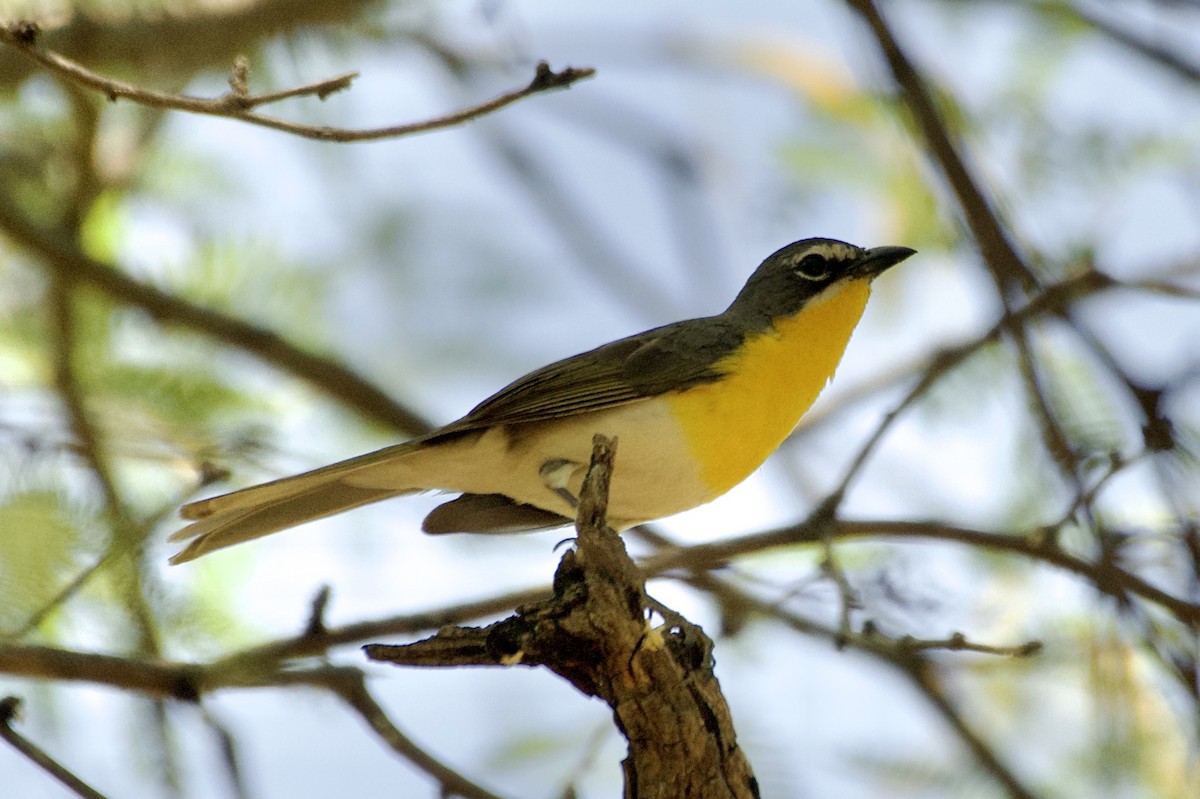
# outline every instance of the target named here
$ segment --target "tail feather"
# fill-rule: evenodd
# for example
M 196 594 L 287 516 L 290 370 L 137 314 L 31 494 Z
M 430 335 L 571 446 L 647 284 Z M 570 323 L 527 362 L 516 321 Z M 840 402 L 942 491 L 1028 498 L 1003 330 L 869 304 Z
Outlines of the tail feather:
M 181 511 L 181 516 L 194 521 L 170 536 L 171 541 L 191 540 L 187 547 L 170 559 L 171 563 L 187 562 L 209 552 L 377 501 L 422 490 L 405 482 L 398 467 L 405 457 L 420 448 L 420 443 L 415 441 L 391 447 L 304 473 L 188 504 Z M 366 474 L 376 478 L 374 486 L 357 484 Z
M 414 440 L 299 474 L 282 478 L 229 493 L 189 503 L 181 508 L 180 513 L 185 519 L 198 520 L 240 509 L 253 508 L 273 501 L 284 495 L 298 494 L 309 488 L 334 483 L 341 477 L 372 467 L 394 463 L 401 457 L 419 449 L 419 442 Z M 169 540 L 180 540 L 192 537 L 185 528 L 171 536 Z
M 219 511 L 185 527 L 171 536 L 172 540 L 192 540 L 185 548 L 169 559 L 172 564 L 187 562 L 213 551 L 270 534 L 309 521 L 321 518 L 412 491 L 357 487 L 341 482 L 323 482 L 297 492 L 290 492 L 271 501 Z

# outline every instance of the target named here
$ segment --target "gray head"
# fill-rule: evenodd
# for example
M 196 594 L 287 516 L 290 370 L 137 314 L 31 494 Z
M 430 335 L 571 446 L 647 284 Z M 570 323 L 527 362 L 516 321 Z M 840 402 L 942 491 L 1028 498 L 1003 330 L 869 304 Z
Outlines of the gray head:
M 838 240 L 823 238 L 808 238 L 789 244 L 767 257 L 751 276 L 725 314 L 738 316 L 754 324 L 768 325 L 774 319 L 795 314 L 809 301 L 836 284 L 859 280 L 870 280 L 914 254 L 915 250 L 907 247 L 887 246 L 865 249 Z

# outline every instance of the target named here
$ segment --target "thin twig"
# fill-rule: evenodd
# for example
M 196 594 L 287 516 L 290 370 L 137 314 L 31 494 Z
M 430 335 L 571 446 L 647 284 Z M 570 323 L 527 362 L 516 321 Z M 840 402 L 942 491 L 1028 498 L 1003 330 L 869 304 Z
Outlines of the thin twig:
M 319 634 L 271 641 L 227 656 L 204 666 L 197 664 L 150 663 L 134 659 L 34 646 L 0 646 L 0 673 L 61 680 L 84 680 L 156 695 L 193 698 L 203 692 L 229 686 L 270 684 L 283 661 L 327 652 L 331 648 L 397 634 L 411 634 L 448 625 L 468 623 L 522 605 L 545 599 L 551 592 L 549 585 L 419 613 L 382 618 L 328 629 Z M 1200 606 L 1163 591 L 1111 562 L 1102 566 L 1059 549 L 1050 538 L 1035 531 L 1025 535 L 993 533 L 941 524 L 879 520 L 840 521 L 826 533 L 836 540 L 893 538 L 943 540 L 1029 558 L 1077 574 L 1097 586 L 1114 586 L 1166 608 L 1184 623 L 1200 624 Z M 733 560 L 767 550 L 820 542 L 821 531 L 803 525 L 776 529 L 711 543 L 667 549 L 638 564 L 649 578 L 682 568 L 693 572 L 719 568 Z
M 99 487 L 111 533 L 108 545 L 110 550 L 127 552 L 139 545 L 149 529 L 138 523 L 128 511 L 112 471 L 108 455 L 86 402 L 86 394 L 76 362 L 80 345 L 76 322 L 76 307 L 79 291 L 74 275 L 64 270 L 52 272 L 47 306 L 50 345 L 54 358 L 54 386 L 62 402 L 69 428 L 76 439 L 78 451 Z M 93 155 L 99 133 L 99 114 L 78 87 L 67 84 L 66 89 L 75 111 L 77 122 L 70 153 L 78 179 L 66 200 L 63 226 L 70 241 L 77 242 L 84 215 L 105 186 L 96 171 Z M 159 655 L 158 630 L 146 602 L 146 582 L 153 578 L 132 559 L 129 569 L 119 574 L 121 597 L 134 624 L 139 652 L 153 656 Z
M 1060 311 L 1079 298 L 1121 285 L 1112 278 L 1098 271 L 1089 270 L 1044 288 L 1037 296 L 1018 311 L 1006 314 L 981 336 L 956 346 L 947 348 L 937 355 L 913 387 L 881 420 L 851 461 L 838 485 L 827 500 L 828 512 L 836 509 L 852 483 L 896 420 L 944 377 L 986 346 L 999 340 L 1007 333 L 1043 315 Z
M 1077 574 L 1104 592 L 1119 590 L 1137 595 L 1166 609 L 1185 624 L 1200 625 L 1200 604 L 1187 601 L 1155 586 L 1112 562 L 1094 562 L 1067 552 L 1056 545 L 1053 536 L 1043 529 L 1032 530 L 1024 535 L 987 532 L 948 524 L 886 520 L 838 521 L 820 524 L 806 523 L 727 539 L 717 542 L 670 549 L 646 559 L 640 565 L 645 573 L 652 575 L 680 568 L 695 569 L 715 569 L 732 560 L 757 552 L 800 544 L 818 544 L 825 535 L 837 541 L 856 539 L 925 539 L 949 541 L 983 549 L 1020 555 Z
M 848 0 L 849 5 L 863 18 L 873 35 L 927 144 L 927 148 L 957 198 L 959 206 L 984 259 L 1006 313 L 1016 313 L 1015 290 L 1037 291 L 1040 282 L 1026 259 L 1018 250 L 1006 225 L 1000 218 L 994 202 L 986 195 L 961 154 L 920 73 L 904 51 L 874 0 Z M 1048 403 L 1043 382 L 1024 326 L 1012 326 L 1008 331 L 1018 351 L 1019 372 L 1035 410 L 1046 448 L 1055 464 L 1078 493 L 1081 489 L 1080 460 Z
M 886 60 L 896 83 L 925 140 L 927 148 L 956 197 L 968 225 L 1001 295 L 1005 299 L 1011 296 L 1011 289 L 1019 287 L 1027 291 L 1036 289 L 1038 281 L 1030 267 L 1017 251 L 1004 224 L 1000 221 L 993 203 L 985 195 L 960 152 L 940 114 L 923 78 L 904 51 L 873 0 L 847 0 L 848 5 L 861 16 L 876 39 L 879 50 Z
M 127 556 L 136 556 L 145 543 L 144 538 L 138 537 L 120 546 L 110 546 L 92 563 L 84 567 L 52 596 L 30 614 L 22 624 L 9 632 L 0 632 L 0 641 L 9 640 L 19 640 L 41 625 L 51 614 L 75 595 L 90 580 L 120 558 Z M 167 517 L 173 518 L 183 501 L 177 500 L 170 500 L 157 511 L 140 518 L 141 529 L 153 529 Z M 71 451 L 76 452 L 74 446 Z
M 19 709 L 20 699 L 11 696 L 0 699 L 0 737 L 33 763 L 48 773 L 82 799 L 105 799 L 104 795 L 90 786 L 30 741 L 18 733 L 11 725 Z
M 492 146 L 497 155 L 519 178 L 518 183 L 551 224 L 550 228 L 572 252 L 589 279 L 619 302 L 633 307 L 643 318 L 659 321 L 664 310 L 672 307 L 672 300 L 651 277 L 656 271 L 643 264 L 629 251 L 617 247 L 612 236 L 598 227 L 595 219 L 574 196 L 560 170 L 547 163 L 544 154 L 530 145 L 526 136 L 509 133 L 499 124 L 486 131 L 485 141 Z
M 0 672 L 60 680 L 82 680 L 146 694 L 155 698 L 198 699 L 201 693 L 235 685 L 243 687 L 305 685 L 317 686 L 333 691 L 359 712 L 368 723 L 392 749 L 429 774 L 450 793 L 473 799 L 499 799 L 495 795 L 478 786 L 432 757 L 399 731 L 367 691 L 360 670 L 344 667 L 326 667 L 302 671 L 275 669 L 255 680 L 224 685 L 203 679 L 205 667 L 194 664 L 162 662 L 150 663 L 134 659 L 33 646 L 25 647 L 0 645 Z M 0 736 L 17 746 L 6 733 L 16 702 L 10 707 L 0 702 Z
M 78 592 L 86 582 L 125 553 L 127 552 L 115 547 L 109 547 L 95 562 L 84 568 L 64 585 L 51 597 L 35 610 L 21 625 L 10 632 L 0 633 L 0 640 L 19 640 L 42 624 L 50 614 Z
M 853 612 L 862 609 L 863 605 L 836 556 L 831 538 L 822 535 L 820 543 L 823 554 L 821 565 L 822 572 L 835 584 L 839 598 L 839 613 L 838 636 L 835 642 L 839 649 L 844 645 L 847 638 L 853 634 Z
M 908 676 L 924 696 L 955 731 L 983 768 L 1005 787 L 1011 799 L 1036 799 L 1036 794 L 1024 784 L 1011 767 L 1002 760 L 996 751 L 967 721 L 957 706 L 947 695 L 944 681 L 940 679 L 936 668 L 927 661 L 920 661 L 920 666 L 915 666 L 908 671 Z
M 83 680 L 158 695 L 188 699 L 221 687 L 272 684 L 282 661 L 324 653 L 331 648 L 397 634 L 409 634 L 474 621 L 514 607 L 545 599 L 552 591 L 548 585 L 425 612 L 365 621 L 321 631 L 318 635 L 301 636 L 269 642 L 227 656 L 207 665 L 154 663 L 120 657 L 33 646 L 0 646 L 0 673 L 61 680 Z M 1034 531 L 1026 535 L 993 533 L 941 524 L 893 521 L 838 521 L 825 534 L 836 540 L 897 538 L 942 540 L 1025 557 L 1074 573 L 1100 587 L 1116 588 L 1160 605 L 1186 624 L 1200 624 L 1200 606 L 1155 587 L 1112 562 L 1098 564 L 1070 554 L 1054 545 L 1052 538 Z M 799 525 L 688 547 L 670 548 L 644 560 L 639 566 L 648 578 L 681 568 L 698 571 L 720 568 L 731 560 L 772 549 L 820 542 L 821 530 Z
M 964 217 L 980 250 L 1006 314 L 1016 313 L 1015 290 L 1037 291 L 1040 282 L 1024 257 L 1019 252 L 1005 223 L 1001 220 L 994 203 L 985 193 L 960 153 L 919 72 L 903 50 L 874 0 L 847 0 L 867 23 L 926 142 L 927 148 L 955 195 Z M 1055 464 L 1078 493 L 1081 489 L 1080 460 L 1048 403 L 1042 377 L 1036 363 L 1028 332 L 1023 326 L 1012 326 L 1008 331 L 1018 351 L 1019 371 L 1036 413 L 1045 446 Z
M 869 620 L 864 622 L 860 631 L 854 631 L 850 626 L 849 619 L 843 614 L 832 636 L 835 647 L 840 650 L 850 645 L 866 648 L 877 648 L 883 644 L 894 646 L 899 652 L 906 653 L 934 650 L 969 651 L 987 654 L 1017 657 L 1025 657 L 1040 653 L 1043 643 L 1035 640 L 1016 645 L 1002 646 L 984 644 L 970 640 L 962 633 L 956 632 L 943 639 L 922 639 L 907 635 L 899 637 L 889 637 L 879 630 L 876 624 Z M 635 528 L 635 534 L 665 551 L 676 552 L 683 549 L 659 531 L 645 525 Z M 710 576 L 706 569 L 689 571 L 682 579 L 687 582 L 706 581 Z M 824 549 L 830 546 L 831 540 L 828 535 L 822 535 L 819 542 Z M 792 595 L 789 591 L 774 606 L 779 607 Z M 732 598 L 726 593 L 719 597 L 724 604 Z M 710 587 L 727 585 L 727 582 L 707 584 Z M 737 597 L 732 597 L 733 603 L 737 603 Z M 644 561 L 642 568 L 648 572 Z M 822 562 L 823 571 L 827 566 Z
M 246 786 L 246 781 L 241 768 L 241 761 L 235 736 L 220 719 L 214 716 L 209 708 L 202 706 L 201 711 L 203 721 L 206 727 L 214 734 L 220 755 L 220 762 L 228 782 L 230 790 L 236 799 L 250 799 L 250 794 Z
M 1129 282 L 1119 281 L 1098 270 L 1090 269 L 1043 288 L 1037 296 L 1019 310 L 1005 315 L 983 334 L 973 339 L 948 347 L 933 356 L 921 370 L 913 370 L 913 374 L 919 374 L 916 384 L 881 420 L 848 466 L 838 486 L 827 503 L 835 507 L 885 435 L 898 418 L 944 377 L 986 346 L 1000 340 L 1005 333 L 1046 315 L 1069 316 L 1069 309 L 1072 303 L 1101 292 L 1119 289 L 1188 296 L 1186 290 L 1172 284 L 1170 280 L 1191 275 L 1195 268 L 1195 262 L 1186 262 L 1182 268 L 1176 267 L 1157 275 Z M 803 421 L 796 434 L 802 434 L 809 426 Z M 879 388 L 885 388 L 891 383 L 884 381 Z
M 984 738 L 971 727 L 946 698 L 935 676 L 938 672 L 936 664 L 919 651 L 905 648 L 896 641 L 879 636 L 856 635 L 843 642 L 858 651 L 874 657 L 897 670 L 913 682 L 920 692 L 939 712 L 983 767 L 995 780 L 1003 785 L 1013 799 L 1035 799 L 1035 795 L 1025 786 L 1016 773 Z M 730 581 L 707 573 L 689 573 L 683 581 L 727 603 L 733 604 L 779 622 L 804 635 L 816 636 L 837 644 L 841 639 L 841 633 L 836 629 L 800 615 L 742 590 Z
M 1070 13 L 1116 42 L 1184 79 L 1193 83 L 1200 83 L 1200 64 L 1187 60 L 1183 54 L 1170 49 L 1158 41 L 1152 40 L 1135 33 L 1131 29 L 1119 26 L 1115 23 L 1093 13 L 1077 4 L 1055 5 L 1054 13 Z
M 901 649 L 916 652 L 939 650 L 952 651 L 966 651 L 984 654 L 1022 658 L 1040 654 L 1044 645 L 1040 640 L 1033 640 L 1018 645 L 1004 646 L 990 645 L 969 640 L 964 634 L 956 632 L 943 639 L 923 639 L 910 636 L 903 636 L 893 641 Z M 876 630 L 871 635 L 881 635 Z
M 456 126 L 494 112 L 534 94 L 571 86 L 574 82 L 594 76 L 594 69 L 567 67 L 557 73 L 544 61 L 537 64 L 533 78 L 526 86 L 506 92 L 488 101 L 424 121 L 367 129 L 350 129 L 302 124 L 254 112 L 253 108 L 288 98 L 313 95 L 323 99 L 331 93 L 348 88 L 358 73 L 348 73 L 301 86 L 257 95 L 249 94 L 246 89 L 246 66 L 240 61 L 235 67 L 231 91 L 216 98 L 202 98 L 151 90 L 91 71 L 76 62 L 37 44 L 37 30 L 26 22 L 0 27 L 0 41 L 10 45 L 54 74 L 104 95 L 111 101 L 124 99 L 150 107 L 228 118 L 277 130 L 310 139 L 341 143 L 371 141 L 417 134 Z
M 1151 293 L 1158 294 L 1163 296 L 1194 300 L 1200 300 L 1200 289 L 1176 285 L 1169 282 L 1154 280 L 1130 282 L 1129 286 Z
M 77 345 L 75 318 L 76 287 L 73 279 L 63 272 L 53 274 L 49 296 L 51 341 L 55 361 L 54 384 L 67 416 L 67 425 L 77 441 L 76 450 L 94 477 L 104 501 L 104 510 L 113 531 L 108 551 L 115 553 L 129 552 L 143 540 L 147 530 L 129 515 L 112 473 L 106 452 L 85 401 L 86 392 L 81 385 L 75 364 Z
M 273 668 L 282 661 L 322 654 L 335 646 L 351 645 L 390 636 L 415 634 L 453 624 L 463 624 L 509 611 L 513 608 L 544 600 L 553 593 L 549 585 L 514 591 L 470 602 L 465 602 L 421 612 L 403 614 L 323 629 L 316 635 L 308 634 L 267 642 L 230 654 L 211 663 L 206 669 L 206 679 L 209 684 L 221 685 L 238 678 L 234 676 Z
M 386 392 L 338 361 L 304 351 L 272 331 L 194 304 L 129 276 L 113 265 L 98 260 L 81 251 L 66 236 L 42 229 L 24 217 L 0 190 L 0 228 L 16 243 L 32 251 L 48 269 L 67 273 L 78 283 L 100 291 L 112 300 L 142 309 L 158 321 L 191 329 L 225 344 L 251 353 L 270 365 L 302 379 L 359 413 L 406 435 L 415 435 L 431 429 L 429 423 L 418 414 L 391 398 Z
M 498 795 L 472 781 L 424 750 L 398 728 L 368 690 L 362 673 L 357 669 L 329 667 L 297 674 L 296 680 L 325 688 L 340 698 L 363 719 L 383 743 L 398 755 L 428 775 L 439 784 L 443 796 L 457 796 L 466 799 L 502 799 Z

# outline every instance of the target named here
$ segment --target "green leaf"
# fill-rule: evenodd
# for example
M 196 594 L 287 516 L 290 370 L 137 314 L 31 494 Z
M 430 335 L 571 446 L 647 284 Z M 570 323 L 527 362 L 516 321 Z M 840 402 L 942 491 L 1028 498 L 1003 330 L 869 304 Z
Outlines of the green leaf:
M 6 629 L 25 621 L 27 616 L 53 597 L 63 582 L 64 574 L 73 566 L 80 541 L 78 519 L 68 509 L 62 496 L 49 490 L 34 490 L 11 495 L 0 506 L 0 624 Z

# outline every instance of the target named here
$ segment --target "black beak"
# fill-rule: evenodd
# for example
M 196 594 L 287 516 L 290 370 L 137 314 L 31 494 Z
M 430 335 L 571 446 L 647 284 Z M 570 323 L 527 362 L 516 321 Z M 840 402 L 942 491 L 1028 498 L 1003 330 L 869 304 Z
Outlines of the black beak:
M 875 277 L 917 253 L 914 249 L 901 246 L 882 246 L 866 250 L 863 256 L 852 267 L 853 274 L 857 276 Z

